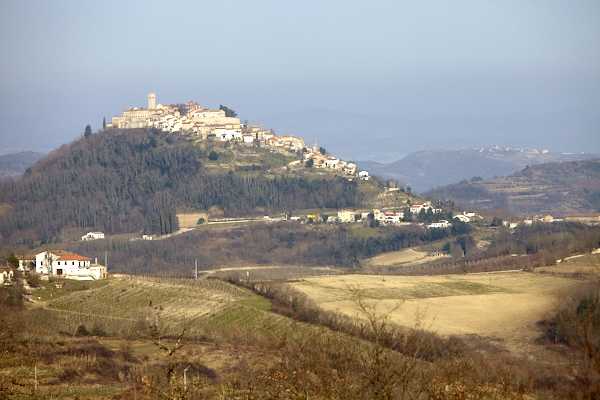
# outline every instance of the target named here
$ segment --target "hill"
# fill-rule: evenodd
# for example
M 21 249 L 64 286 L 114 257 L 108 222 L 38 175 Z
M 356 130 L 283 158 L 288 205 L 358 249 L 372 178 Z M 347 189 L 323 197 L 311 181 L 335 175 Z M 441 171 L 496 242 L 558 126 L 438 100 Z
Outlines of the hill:
M 412 153 L 397 161 L 390 163 L 381 163 L 369 161 L 358 163 L 361 167 L 380 177 L 394 179 L 411 186 L 416 192 L 423 192 L 439 186 L 451 184 L 466 179 L 470 179 L 475 176 L 485 179 L 512 174 L 529 165 L 553 162 L 573 161 L 594 158 L 596 156 L 589 154 L 573 154 L 548 152 L 544 150 L 507 148 L 496 146 L 488 148 L 453 150 L 424 151 Z
M 508 176 L 484 180 L 477 180 L 466 181 L 432 190 L 426 195 L 439 199 L 451 200 L 463 207 L 484 210 L 492 210 L 497 209 L 516 214 L 542 214 L 546 213 L 561 214 L 593 212 L 600 212 L 600 160 L 566 162 L 541 164 L 525 168 L 519 172 Z
M 30 151 L 26 151 L 22 152 L 0 155 L 0 178 L 16 176 L 23 174 L 25 171 L 39 160 L 45 156 L 44 154 Z
M 0 203 L 7 209 L 0 218 L 0 238 L 32 244 L 38 241 L 46 242 L 56 240 L 65 228 L 96 229 L 111 233 L 143 231 L 164 234 L 177 230 L 176 209 L 207 210 L 215 207 L 225 216 L 247 215 L 253 213 L 280 212 L 297 209 L 350 207 L 360 204 L 362 196 L 358 189 L 358 183 L 330 175 L 311 176 L 292 173 L 285 167 L 291 158 L 260 148 L 247 148 L 216 142 L 197 143 L 190 137 L 166 134 L 153 130 L 110 130 L 80 139 L 55 151 L 39 162 L 20 178 L 2 183 L 0 187 Z

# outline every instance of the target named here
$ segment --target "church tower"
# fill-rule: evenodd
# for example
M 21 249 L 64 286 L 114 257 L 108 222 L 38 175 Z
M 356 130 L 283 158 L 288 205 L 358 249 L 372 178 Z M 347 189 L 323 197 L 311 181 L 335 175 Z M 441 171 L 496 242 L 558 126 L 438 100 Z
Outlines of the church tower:
M 147 99 L 148 105 L 148 109 L 153 110 L 151 109 L 156 109 L 157 101 L 157 97 L 155 93 L 153 92 L 152 92 L 148 94 Z

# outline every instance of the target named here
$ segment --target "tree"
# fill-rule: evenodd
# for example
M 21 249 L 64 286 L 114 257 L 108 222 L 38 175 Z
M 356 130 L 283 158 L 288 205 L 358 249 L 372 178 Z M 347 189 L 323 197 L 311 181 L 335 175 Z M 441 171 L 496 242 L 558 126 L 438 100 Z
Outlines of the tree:
M 90 124 L 86 125 L 84 133 L 84 137 L 86 137 L 86 138 L 92 135 L 92 129 Z
M 104 131 L 106 128 L 106 119 L 107 118 L 103 117 L 102 128 Z
M 499 227 L 503 225 L 503 220 L 501 218 L 494 216 L 496 217 L 493 217 L 492 221 L 490 225 L 490 226 L 495 227 Z
M 326 155 L 327 153 L 326 149 L 323 147 L 319 147 L 319 151 L 322 155 Z
M 314 160 L 312 159 L 310 159 L 306 161 L 305 166 L 307 168 L 312 168 L 314 165 Z
M 210 152 L 208 157 L 210 161 L 215 161 L 219 159 L 219 154 L 213 150 L 213 151 Z
M 8 257 L 7 261 L 11 266 L 15 267 L 15 268 L 19 266 L 19 261 L 15 255 L 13 254 L 12 254 Z

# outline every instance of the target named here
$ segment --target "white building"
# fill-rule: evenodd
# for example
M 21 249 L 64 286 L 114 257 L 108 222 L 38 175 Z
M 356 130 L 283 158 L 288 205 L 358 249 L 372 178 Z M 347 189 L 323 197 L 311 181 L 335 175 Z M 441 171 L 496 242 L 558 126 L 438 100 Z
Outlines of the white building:
M 89 232 L 84 235 L 81 238 L 82 241 L 96 240 L 105 238 L 105 236 L 103 232 Z
M 339 222 L 344 223 L 351 223 L 356 222 L 356 217 L 355 219 L 356 212 L 352 210 L 339 210 L 337 213 L 337 218 Z
M 11 268 L 5 267 L 0 267 L 0 285 L 2 285 L 11 283 L 14 277 L 14 272 Z
M 100 265 L 96 262 L 92 264 L 91 259 L 87 257 L 78 254 L 60 250 L 53 250 L 51 251 L 46 251 L 36 254 L 35 259 L 35 272 L 39 274 L 47 276 L 60 277 L 68 279 L 85 280 L 95 280 L 107 278 L 107 270 L 105 266 Z
M 452 218 L 458 220 L 464 223 L 468 223 L 470 222 L 470 218 L 468 216 L 461 214 L 457 214 Z
M 362 180 L 368 181 L 370 178 L 368 171 L 364 170 L 363 170 L 358 173 L 358 177 Z
M 35 268 L 35 255 L 22 254 L 20 255 L 16 255 L 17 260 L 18 258 L 19 264 L 17 268 L 17 269 L 22 272 L 29 271 Z
M 427 225 L 427 228 L 439 228 L 443 229 L 448 228 L 452 225 L 451 224 L 449 221 L 445 220 L 439 220 L 441 221 L 430 223 L 432 224 Z

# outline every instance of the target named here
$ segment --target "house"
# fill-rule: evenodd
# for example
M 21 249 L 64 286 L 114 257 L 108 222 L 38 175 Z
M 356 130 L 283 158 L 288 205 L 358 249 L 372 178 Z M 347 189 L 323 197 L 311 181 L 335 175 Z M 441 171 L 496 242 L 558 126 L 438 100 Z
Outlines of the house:
M 545 223 L 551 223 L 555 221 L 554 217 L 551 215 L 545 215 L 545 216 L 541 218 L 541 221 Z
M 12 268 L 8 267 L 0 267 L 0 284 L 2 285 L 11 283 L 14 277 L 14 271 Z
M 430 202 L 425 202 L 423 203 L 413 203 L 409 208 L 411 213 L 414 214 L 419 214 L 422 210 L 426 212 L 431 209 L 433 213 L 434 210 Z
M 470 218 L 467 216 L 463 214 L 458 214 L 456 215 L 452 218 L 458 220 L 461 222 L 465 223 L 469 223 L 470 222 Z
M 334 157 L 329 157 L 325 162 L 325 167 L 333 169 L 337 169 L 339 167 L 340 161 L 340 160 Z
M 27 254 L 20 254 L 15 256 L 18 259 L 19 263 L 17 270 L 23 272 L 32 270 L 35 266 L 35 255 Z
M 451 225 L 451 223 L 449 221 L 445 220 L 439 220 L 441 221 L 430 223 L 432 224 L 427 225 L 427 228 L 441 229 L 449 228 Z
M 345 173 L 348 175 L 354 175 L 356 174 L 357 166 L 355 163 L 348 162 L 343 168 L 344 173 Z
M 98 264 L 96 259 L 93 265 L 91 258 L 74 253 L 61 250 L 48 250 L 36 254 L 35 259 L 35 272 L 48 277 L 59 277 L 68 279 L 85 280 L 95 280 L 107 278 L 107 271 L 106 267 Z
M 395 211 L 384 211 L 383 213 L 383 217 L 381 221 L 385 224 L 400 224 L 402 221 L 404 217 L 404 213 L 403 212 Z
M 356 221 L 356 212 L 352 210 L 339 210 L 337 213 L 337 218 L 339 222 L 344 223 L 352 223 Z
M 358 173 L 358 177 L 362 180 L 367 181 L 370 179 L 369 172 L 365 170 L 363 170 Z
M 144 234 L 142 236 L 142 240 L 151 240 L 149 241 L 153 240 L 153 236 L 152 235 Z
M 105 238 L 105 236 L 103 232 L 88 232 L 88 233 L 82 236 L 81 239 L 83 241 L 96 240 Z

